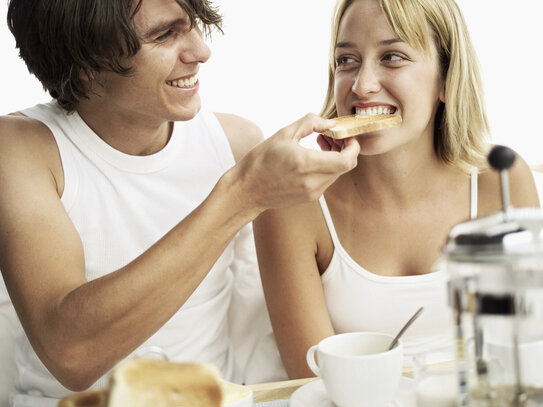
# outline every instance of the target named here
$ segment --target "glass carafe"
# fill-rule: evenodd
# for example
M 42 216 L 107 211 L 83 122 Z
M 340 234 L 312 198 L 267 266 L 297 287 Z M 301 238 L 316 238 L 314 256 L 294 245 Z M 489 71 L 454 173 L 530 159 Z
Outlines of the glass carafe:
M 452 229 L 444 251 L 446 265 L 449 275 L 449 300 L 453 311 L 456 328 L 457 349 L 456 360 L 460 406 L 480 407 L 517 406 L 530 407 L 543 405 L 543 211 L 534 208 L 514 209 L 508 206 L 508 197 L 504 196 L 504 211 L 488 217 L 476 219 L 457 225 Z M 502 175 L 502 188 L 508 195 L 508 187 Z

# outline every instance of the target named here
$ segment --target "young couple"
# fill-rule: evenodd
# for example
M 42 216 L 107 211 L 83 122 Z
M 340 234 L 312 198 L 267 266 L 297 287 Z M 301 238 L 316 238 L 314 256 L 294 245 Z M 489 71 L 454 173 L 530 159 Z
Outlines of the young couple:
M 16 360 L 19 371 L 13 405 L 49 405 L 72 391 L 105 385 L 105 375 L 121 360 L 159 346 L 171 361 L 192 360 L 216 364 L 226 380 L 249 382 L 286 378 L 278 360 L 259 285 L 251 226 L 252 221 L 267 305 L 284 367 L 291 378 L 311 375 L 304 361 L 307 348 L 333 333 L 360 330 L 394 332 L 421 304 L 427 308 L 405 341 L 408 354 L 441 345 L 447 335 L 446 280 L 444 270 L 433 270 L 450 227 L 473 216 L 499 210 L 499 177 L 487 168 L 488 128 L 476 58 L 461 14 L 453 0 L 339 0 L 332 29 L 329 87 L 322 116 L 308 115 L 264 140 L 257 126 L 235 115 L 208 112 L 200 103 L 198 68 L 211 57 L 203 37 L 222 24 L 217 10 L 207 0 L 101 0 L 88 3 L 10 0 L 7 19 L 23 60 L 55 100 L 0 118 L 0 269 L 25 334 L 18 342 Z M 334 127 L 333 117 L 356 113 L 367 114 L 380 107 L 402 117 L 402 125 L 340 141 L 318 136 L 322 151 L 307 150 L 297 143 L 302 137 Z M 530 169 L 519 159 L 511 171 L 512 203 L 516 206 L 539 206 Z

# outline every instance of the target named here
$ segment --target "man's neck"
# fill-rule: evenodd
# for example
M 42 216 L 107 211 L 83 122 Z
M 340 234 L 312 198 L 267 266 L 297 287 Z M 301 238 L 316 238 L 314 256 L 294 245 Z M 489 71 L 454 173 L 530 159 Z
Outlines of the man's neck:
M 173 123 L 163 120 L 154 120 L 151 118 L 141 118 L 134 120 L 134 117 L 128 117 L 98 108 L 91 108 L 88 104 L 82 103 L 77 110 L 82 119 L 102 140 L 115 149 L 126 154 L 140 156 L 150 155 L 156 153 L 164 148 L 169 141 L 173 127 Z

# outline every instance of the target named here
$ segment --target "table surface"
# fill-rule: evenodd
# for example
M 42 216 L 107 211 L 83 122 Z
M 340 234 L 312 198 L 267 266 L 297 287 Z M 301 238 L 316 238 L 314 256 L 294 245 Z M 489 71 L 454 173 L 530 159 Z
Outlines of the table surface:
M 288 399 L 294 391 L 303 385 L 317 379 L 315 376 L 311 378 L 298 379 L 283 381 L 249 385 L 247 387 L 253 391 L 253 399 L 254 403 L 258 403 L 272 401 Z
M 309 378 L 297 379 L 275 382 L 249 385 L 248 386 L 253 392 L 253 400 L 255 404 L 259 403 L 283 400 L 288 400 L 294 391 L 300 387 L 314 380 L 319 379 L 316 377 Z M 414 374 L 413 368 L 409 366 L 404 366 L 403 371 L 403 376 L 412 378 Z
M 284 400 L 288 400 L 294 391 L 305 384 L 317 379 L 317 377 L 305 378 L 274 382 L 246 385 L 253 391 L 253 402 L 256 404 Z M 101 407 L 105 406 L 106 398 L 106 390 L 93 390 L 80 393 L 67 397 L 61 400 L 58 407 Z M 403 376 L 412 377 L 413 373 L 411 368 L 404 367 L 403 372 Z
M 258 403 L 269 402 L 281 400 L 288 400 L 294 391 L 303 385 L 318 378 L 314 377 L 312 378 L 299 379 L 248 385 L 246 386 L 253 391 L 253 403 Z M 59 404 L 59 407 L 104 407 L 106 402 L 106 392 L 103 388 L 99 390 L 91 390 L 75 394 L 62 399 Z

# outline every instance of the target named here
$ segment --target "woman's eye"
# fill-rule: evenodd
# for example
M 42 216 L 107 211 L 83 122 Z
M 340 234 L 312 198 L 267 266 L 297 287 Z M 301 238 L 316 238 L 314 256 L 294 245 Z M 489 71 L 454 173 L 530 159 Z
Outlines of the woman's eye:
M 336 59 L 336 65 L 337 67 L 342 66 L 344 66 L 355 62 L 355 59 L 353 57 L 347 56 L 341 56 L 337 58 Z
M 383 56 L 383 60 L 393 62 L 398 62 L 403 61 L 407 58 L 405 58 L 401 55 L 396 53 L 388 53 Z

